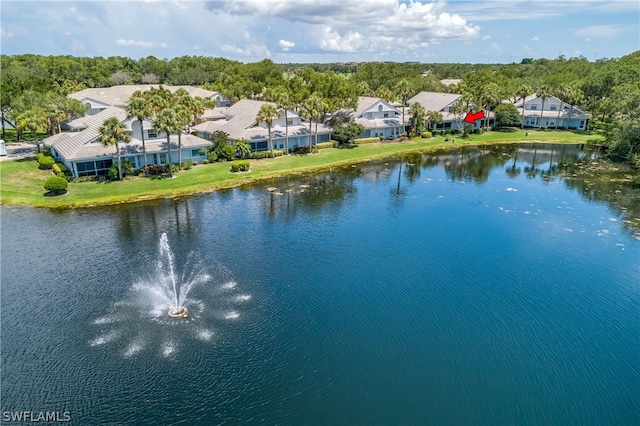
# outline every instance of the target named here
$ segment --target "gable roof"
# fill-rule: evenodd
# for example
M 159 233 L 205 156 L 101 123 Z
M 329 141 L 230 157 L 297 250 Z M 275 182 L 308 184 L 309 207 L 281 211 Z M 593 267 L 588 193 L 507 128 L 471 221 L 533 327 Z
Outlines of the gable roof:
M 381 103 L 387 106 L 389 110 L 393 110 L 399 113 L 395 107 L 388 102 L 380 98 L 372 97 L 360 96 L 358 99 L 358 104 L 354 113 L 352 114 L 356 117 L 366 112 L 372 108 L 372 107 L 378 103 Z
M 54 147 L 59 154 L 68 159 L 75 157 L 77 152 L 82 146 L 95 140 L 100 135 L 98 130 L 105 120 L 111 117 L 115 117 L 121 121 L 126 120 L 126 113 L 124 109 L 112 106 L 105 109 L 97 114 L 90 116 L 82 117 L 73 121 L 86 120 L 82 123 L 87 127 L 80 131 L 59 133 L 50 137 L 45 140 L 46 144 Z
M 418 102 L 424 107 L 426 111 L 441 111 L 451 104 L 457 101 L 462 95 L 460 94 L 455 94 L 435 92 L 427 92 L 423 91 L 408 100 L 409 105 Z

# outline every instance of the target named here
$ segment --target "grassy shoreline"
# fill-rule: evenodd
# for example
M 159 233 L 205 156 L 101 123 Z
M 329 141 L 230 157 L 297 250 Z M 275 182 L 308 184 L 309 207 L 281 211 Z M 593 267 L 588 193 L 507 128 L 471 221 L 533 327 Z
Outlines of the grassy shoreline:
M 516 130 L 509 132 L 494 131 L 479 135 L 471 135 L 467 140 L 453 136 L 454 142 L 444 140 L 443 136 L 399 142 L 386 142 L 320 150 L 318 154 L 298 156 L 294 155 L 262 160 L 251 160 L 251 171 L 247 173 L 230 173 L 228 162 L 197 166 L 190 170 L 179 172 L 174 179 L 154 178 L 138 178 L 117 182 L 88 182 L 70 183 L 67 195 L 51 197 L 44 195 L 43 182 L 51 175 L 50 171 L 39 170 L 35 162 L 30 160 L 14 160 L 0 163 L 0 204 L 7 206 L 24 206 L 50 208 L 70 208 L 103 206 L 166 198 L 174 198 L 206 193 L 287 175 L 296 175 L 394 156 L 402 153 L 438 151 L 461 146 L 514 143 L 561 143 L 576 144 L 601 142 L 602 138 L 598 135 L 561 131 Z

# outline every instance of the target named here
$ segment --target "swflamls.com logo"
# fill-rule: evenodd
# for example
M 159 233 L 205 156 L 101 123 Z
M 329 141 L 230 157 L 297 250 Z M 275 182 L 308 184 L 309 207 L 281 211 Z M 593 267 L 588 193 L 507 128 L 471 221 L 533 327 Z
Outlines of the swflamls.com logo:
M 39 422 L 68 422 L 72 420 L 69 412 L 53 411 L 6 411 L 2 413 L 2 422 L 32 422 L 34 423 Z

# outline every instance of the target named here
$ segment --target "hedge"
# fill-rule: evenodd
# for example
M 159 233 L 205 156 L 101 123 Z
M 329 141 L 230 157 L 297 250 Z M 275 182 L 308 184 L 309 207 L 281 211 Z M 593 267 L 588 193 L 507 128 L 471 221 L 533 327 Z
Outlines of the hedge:
M 370 137 L 368 138 L 358 138 L 353 141 L 356 144 L 365 144 L 369 143 L 380 142 L 380 138 L 378 137 Z
M 39 168 L 43 170 L 51 169 L 55 163 L 55 160 L 50 156 L 42 155 L 38 157 Z
M 324 143 L 319 143 L 317 144 L 317 148 L 320 149 L 332 148 L 335 146 L 334 142 L 322 142 Z

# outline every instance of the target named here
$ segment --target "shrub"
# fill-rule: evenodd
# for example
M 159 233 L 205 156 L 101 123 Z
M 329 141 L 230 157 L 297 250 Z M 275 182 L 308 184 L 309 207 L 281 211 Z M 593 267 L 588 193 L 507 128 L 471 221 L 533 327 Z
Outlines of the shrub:
M 383 135 L 379 135 L 379 141 L 383 141 L 384 140 L 384 136 Z
M 155 165 L 151 165 L 147 166 L 147 170 L 149 175 L 160 175 L 164 173 L 165 171 L 165 167 L 161 165 L 153 164 Z
M 67 178 L 62 177 L 54 176 L 56 177 L 51 177 L 47 179 L 44 183 L 44 189 L 55 194 L 60 194 L 65 192 L 68 186 Z
M 55 163 L 55 160 L 50 156 L 45 155 L 41 155 L 38 157 L 39 169 L 40 169 L 44 170 L 51 169 Z
M 321 143 L 318 143 L 317 146 L 318 149 L 322 149 L 333 148 L 334 146 L 334 142 L 325 142 Z
M 284 155 L 284 151 L 280 150 L 274 150 L 273 153 L 273 157 L 279 157 Z
M 203 166 L 204 165 L 209 164 L 209 160 L 205 159 L 202 161 Z
M 260 159 L 269 158 L 271 157 L 270 152 L 271 151 L 260 151 L 256 152 L 252 152 L 249 154 L 249 158 L 252 159 Z
M 206 161 L 210 163 L 216 162 L 218 159 L 218 157 L 216 153 L 214 152 L 208 152 L 207 154 Z
M 218 157 L 218 161 L 232 161 L 235 155 L 235 148 L 229 145 L 225 145 L 220 147 L 215 151 Z
M 53 172 L 56 176 L 61 174 L 62 172 L 58 164 L 59 163 L 55 163 L 52 167 Z
M 431 132 L 427 131 L 426 131 L 424 132 L 423 132 L 421 136 L 423 137 L 421 138 L 431 138 L 433 136 Z
M 171 164 L 171 170 L 173 173 L 177 173 L 179 170 L 179 168 L 177 164 Z M 165 172 L 167 172 L 168 173 L 170 169 L 169 168 L 169 164 L 166 164 L 164 168 Z
M 379 137 L 371 137 L 369 138 L 360 138 L 354 139 L 354 141 L 353 142 L 357 144 L 364 144 L 377 142 L 381 141 Z
M 310 152 L 310 147 L 308 146 L 299 146 L 294 149 L 294 154 L 309 154 Z
M 182 162 L 182 168 L 185 170 L 189 170 L 193 167 L 194 163 L 192 160 L 188 159 Z
M 236 160 L 231 163 L 231 166 L 230 171 L 232 172 L 249 171 L 249 168 L 250 164 L 248 160 Z
M 119 179 L 118 170 L 117 164 L 114 164 L 108 169 L 107 174 L 107 178 L 112 181 L 118 180 Z

